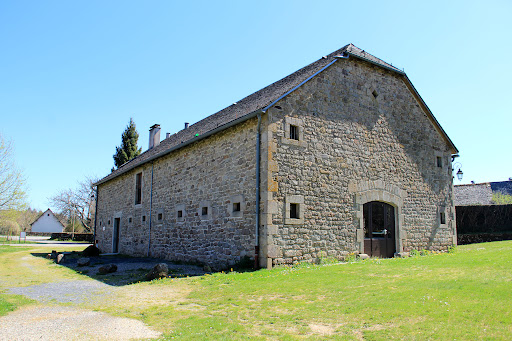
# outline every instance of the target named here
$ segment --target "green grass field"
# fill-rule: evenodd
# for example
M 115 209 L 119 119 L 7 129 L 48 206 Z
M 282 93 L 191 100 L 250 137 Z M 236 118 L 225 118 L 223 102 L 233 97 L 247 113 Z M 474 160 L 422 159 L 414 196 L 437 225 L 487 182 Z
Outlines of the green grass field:
M 303 264 L 293 267 L 242 273 L 230 272 L 185 279 L 167 279 L 125 286 L 118 291 L 115 299 L 104 302 L 99 306 L 87 307 L 117 315 L 137 318 L 165 334 L 164 339 L 178 338 L 186 340 L 217 339 L 275 339 L 284 340 L 307 339 L 374 340 L 512 340 L 512 241 L 460 246 L 452 253 L 434 254 L 403 259 L 372 259 L 354 263 L 317 266 Z M 83 279 L 83 275 L 77 274 L 42 263 L 37 267 L 47 267 L 48 274 L 63 271 L 62 276 Z

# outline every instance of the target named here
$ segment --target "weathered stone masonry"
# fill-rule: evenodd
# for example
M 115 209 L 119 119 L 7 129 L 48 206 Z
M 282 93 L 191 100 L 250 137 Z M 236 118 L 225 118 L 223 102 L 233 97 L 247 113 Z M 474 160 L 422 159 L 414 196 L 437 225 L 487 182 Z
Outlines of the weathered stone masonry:
M 121 217 L 119 253 L 142 255 L 148 255 L 151 184 L 151 171 L 153 166 L 153 189 L 151 239 L 150 256 L 183 261 L 197 261 L 214 265 L 224 265 L 236 262 L 246 255 L 253 256 L 255 240 L 255 152 L 256 120 L 254 119 L 177 151 L 131 171 L 98 187 L 98 222 L 97 237 L 100 249 L 105 252 L 111 252 L 112 246 L 113 220 L 117 217 Z M 143 173 L 142 205 L 135 205 L 135 173 Z M 233 212 L 233 201 L 240 203 L 240 212 Z M 202 216 L 202 207 L 208 207 L 209 212 L 206 216 Z M 183 218 L 178 218 L 177 213 L 178 209 L 182 210 Z M 158 220 L 160 212 L 162 220 Z
M 455 221 L 452 192 L 451 156 L 458 152 L 401 71 L 351 45 L 341 49 L 167 139 L 99 182 L 96 234 L 100 249 L 105 253 L 113 250 L 113 229 L 116 218 L 120 221 L 119 252 L 134 255 L 148 255 L 183 261 L 198 261 L 219 268 L 238 262 L 245 256 L 254 257 L 256 230 L 256 140 L 259 115 L 261 119 L 259 266 L 317 260 L 322 257 L 344 258 L 348 253 L 365 253 L 363 205 L 375 201 L 390 204 L 394 211 L 396 252 L 406 252 L 412 249 L 442 250 L 456 243 Z M 142 204 L 135 204 L 136 176 L 142 172 Z M 197 141 L 180 148 L 180 141 Z
M 268 197 L 271 217 L 267 217 L 268 249 L 274 264 L 316 259 L 325 256 L 341 258 L 350 252 L 363 252 L 362 239 L 362 204 L 371 201 L 384 201 L 396 207 L 397 227 L 397 251 L 406 251 L 413 249 L 444 249 L 454 243 L 454 214 L 452 198 L 451 155 L 449 147 L 433 127 L 418 103 L 401 79 L 392 72 L 355 60 L 348 60 L 335 64 L 279 102 L 269 111 L 268 140 L 270 153 L 269 162 L 275 165 L 268 172 Z M 303 202 L 303 219 L 287 222 L 287 199 L 290 195 Z M 301 131 L 302 141 L 289 140 L 287 130 L 290 124 L 298 126 Z M 439 222 L 439 210 L 446 210 L 448 218 L 445 225 Z M 442 156 L 443 167 L 437 167 L 436 156 Z

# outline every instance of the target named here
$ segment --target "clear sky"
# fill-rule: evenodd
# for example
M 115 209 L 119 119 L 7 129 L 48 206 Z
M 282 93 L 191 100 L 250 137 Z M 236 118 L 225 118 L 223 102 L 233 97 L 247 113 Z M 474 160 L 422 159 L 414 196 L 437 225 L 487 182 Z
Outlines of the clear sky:
M 14 143 L 16 163 L 26 176 L 29 202 L 32 207 L 43 210 L 49 207 L 48 198 L 67 188 L 72 188 L 86 176 L 106 176 L 113 165 L 113 153 L 121 141 L 121 134 L 132 116 L 140 133 L 139 146 L 147 150 L 149 127 L 156 123 L 161 124 L 163 137 L 182 129 L 184 122 L 194 123 L 341 47 L 351 43 L 404 70 L 460 152 L 464 175 L 463 183 L 507 180 L 512 175 L 511 138 L 512 116 L 511 107 L 512 1 L 252 1 L 43 1 L 1 0 L 0 5 L 0 134 Z

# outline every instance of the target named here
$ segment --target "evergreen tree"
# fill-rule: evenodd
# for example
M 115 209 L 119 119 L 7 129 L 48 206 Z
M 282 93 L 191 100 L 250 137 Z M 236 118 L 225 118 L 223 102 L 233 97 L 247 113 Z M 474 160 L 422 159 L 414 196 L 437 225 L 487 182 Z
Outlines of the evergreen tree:
M 115 162 L 115 166 L 118 168 L 123 164 L 136 157 L 141 153 L 141 148 L 138 148 L 137 144 L 139 135 L 136 129 L 135 123 L 134 123 L 132 118 L 130 118 L 130 123 L 126 128 L 122 135 L 122 142 L 120 147 L 116 147 L 116 152 L 113 156 Z

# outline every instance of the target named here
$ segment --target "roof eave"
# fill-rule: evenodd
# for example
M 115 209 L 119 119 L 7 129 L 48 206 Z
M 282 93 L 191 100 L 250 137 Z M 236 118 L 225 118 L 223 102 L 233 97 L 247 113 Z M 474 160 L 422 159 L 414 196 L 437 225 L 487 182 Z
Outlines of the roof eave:
M 406 74 L 404 72 L 403 76 L 406 84 L 418 101 L 423 108 L 427 113 L 429 118 L 435 127 L 438 131 L 444 138 L 452 150 L 452 155 L 458 154 L 459 152 L 455 145 L 444 130 L 431 111 L 414 86 Z
M 372 64 L 383 68 L 399 74 L 399 75 L 403 76 L 406 81 L 406 84 L 428 115 L 428 117 L 434 125 L 438 131 L 446 141 L 452 150 L 452 155 L 460 153 L 452 141 L 444 130 L 431 111 L 414 86 L 406 74 L 406 73 L 396 68 L 381 64 L 369 59 L 353 53 L 347 51 L 347 54 L 354 57 Z
M 236 125 L 243 122 L 255 117 L 259 114 L 265 113 L 261 109 L 252 112 L 239 118 L 229 122 L 205 133 L 183 142 L 182 143 L 172 147 L 164 150 L 152 156 L 143 162 L 139 164 L 129 165 L 129 163 L 114 176 L 111 178 L 106 177 L 93 184 L 93 186 L 97 186 L 107 182 L 116 178 L 140 166 L 142 166 L 174 151 L 204 139 L 212 135 Z

